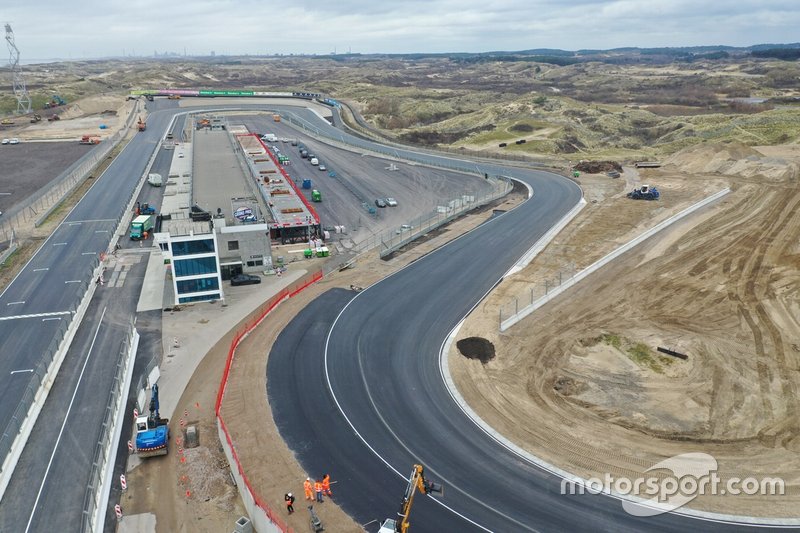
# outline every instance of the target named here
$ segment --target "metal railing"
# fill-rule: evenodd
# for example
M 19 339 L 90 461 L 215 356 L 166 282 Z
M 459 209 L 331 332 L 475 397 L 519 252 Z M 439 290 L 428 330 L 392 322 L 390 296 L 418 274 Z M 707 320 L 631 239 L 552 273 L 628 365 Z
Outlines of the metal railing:
M 6 211 L 0 221 L 0 242 L 8 242 L 15 230 L 19 237 L 23 228 L 40 226 L 52 212 L 75 188 L 82 183 L 90 172 L 115 149 L 128 133 L 138 109 L 138 102 L 132 108 L 124 127 L 83 157 L 74 163 L 48 184 L 19 204 Z
M 19 400 L 13 415 L 0 436 L 0 462 L 4 462 L 8 456 L 16 439 L 20 432 L 31 408 L 35 402 L 36 398 L 69 328 L 85 293 L 93 279 L 93 274 L 100 262 L 97 257 L 88 271 L 86 278 L 79 284 L 74 302 L 70 306 L 67 314 L 62 315 L 57 329 L 48 346 L 43 353 L 43 357 L 32 373 L 24 392 Z
M 135 332 L 133 319 L 131 319 L 127 333 L 121 344 L 117 360 L 116 370 L 106 404 L 106 408 L 101 427 L 101 431 L 94 449 L 91 472 L 85 493 L 81 524 L 81 532 L 91 532 L 95 530 L 96 513 L 105 511 L 98 508 L 105 469 L 109 460 L 114 458 L 114 452 L 110 446 L 113 434 L 114 424 L 120 407 L 120 402 L 125 403 L 127 392 L 125 385 L 125 373 L 128 362 L 128 358 L 132 356 L 131 349 Z

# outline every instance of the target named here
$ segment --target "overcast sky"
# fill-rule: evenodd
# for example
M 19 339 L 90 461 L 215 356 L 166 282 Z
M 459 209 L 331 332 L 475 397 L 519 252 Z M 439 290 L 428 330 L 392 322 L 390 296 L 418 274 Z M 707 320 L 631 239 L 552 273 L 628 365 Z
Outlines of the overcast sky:
M 762 43 L 784 43 L 800 41 L 800 0 L 354 0 L 288 0 L 281 2 L 262 0 L 77 0 L 73 1 L 35 0 L 29 2 L 5 0 L 0 7 L 0 20 L 11 22 L 23 63 L 50 58 L 78 58 L 128 55 L 147 56 L 167 51 L 190 55 L 225 54 L 322 54 L 351 51 L 362 53 L 467 52 L 545 48 L 577 49 L 592 48 L 683 46 L 720 44 L 740 46 Z

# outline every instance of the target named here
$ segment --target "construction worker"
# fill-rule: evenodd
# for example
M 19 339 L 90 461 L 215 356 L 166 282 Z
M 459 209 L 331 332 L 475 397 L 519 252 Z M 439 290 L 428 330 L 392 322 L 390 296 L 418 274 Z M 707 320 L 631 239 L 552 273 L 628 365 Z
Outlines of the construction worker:
M 307 477 L 304 483 L 304 487 L 305 497 L 306 500 L 313 501 L 314 499 L 312 482 L 311 482 L 309 477 Z
M 322 482 L 318 479 L 317 479 L 314 484 L 314 488 L 316 495 L 316 501 L 320 503 L 324 502 L 323 501 L 323 486 Z
M 330 486 L 331 482 L 331 479 L 329 474 L 325 474 L 322 481 L 323 489 L 323 493 L 327 496 L 332 498 L 332 494 Z
M 288 513 L 291 514 L 294 512 L 293 504 L 295 500 L 295 498 L 292 493 L 289 493 L 285 494 L 285 499 Z

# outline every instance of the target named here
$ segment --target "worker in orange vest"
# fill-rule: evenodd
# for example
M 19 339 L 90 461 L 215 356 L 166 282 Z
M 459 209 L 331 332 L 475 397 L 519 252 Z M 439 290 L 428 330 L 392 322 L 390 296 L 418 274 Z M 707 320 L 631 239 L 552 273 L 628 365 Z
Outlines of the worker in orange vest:
M 305 497 L 306 500 L 312 501 L 314 500 L 312 482 L 311 484 L 310 478 L 307 477 L 304 483 L 304 487 Z
M 322 481 L 323 489 L 323 493 L 329 497 L 332 497 L 332 493 L 330 487 L 331 479 L 329 474 L 325 474 Z
M 314 488 L 316 495 L 316 501 L 320 503 L 324 502 L 323 501 L 323 486 L 322 482 L 318 479 L 317 479 L 314 484 Z

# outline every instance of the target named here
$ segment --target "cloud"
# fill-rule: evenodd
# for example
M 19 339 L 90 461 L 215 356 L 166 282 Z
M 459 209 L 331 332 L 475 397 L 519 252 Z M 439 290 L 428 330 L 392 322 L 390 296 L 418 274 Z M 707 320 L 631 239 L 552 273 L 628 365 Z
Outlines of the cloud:
M 356 0 L 325 1 L 305 0 L 277 4 L 250 0 L 197 0 L 190 2 L 87 0 L 71 4 L 69 10 L 54 0 L 40 0 L 30 7 L 19 4 L 6 8 L 3 17 L 11 21 L 23 59 L 97 57 L 123 54 L 152 55 L 153 51 L 204 54 L 214 50 L 217 54 L 322 53 L 348 50 L 364 53 L 384 53 L 516 50 L 535 48 L 560 48 L 564 49 L 703 45 L 708 44 L 748 45 L 763 42 L 794 42 L 800 19 L 800 2 L 783 0 L 752 0 L 701 2 L 694 0 L 494 0 L 398 0 L 391 2 Z

